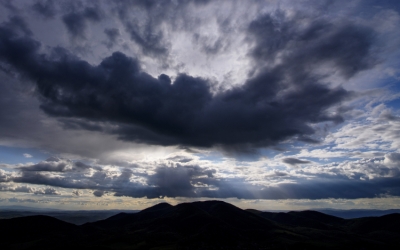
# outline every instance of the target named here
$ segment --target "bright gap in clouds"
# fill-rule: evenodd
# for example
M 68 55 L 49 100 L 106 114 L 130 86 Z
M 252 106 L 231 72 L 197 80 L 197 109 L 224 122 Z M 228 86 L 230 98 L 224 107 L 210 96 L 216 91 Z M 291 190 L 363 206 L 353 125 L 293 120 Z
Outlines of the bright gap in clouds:
M 124 208 L 140 209 L 162 201 L 175 202 L 203 199 L 223 199 L 239 206 L 262 209 L 351 208 L 398 208 L 400 167 L 399 136 L 399 76 L 400 34 L 397 28 L 400 24 L 399 5 L 393 1 L 261 1 L 180 1 L 78 1 L 27 1 L 0 2 L 0 17 L 0 177 L 1 205 L 23 204 L 29 206 L 83 208 L 93 209 Z

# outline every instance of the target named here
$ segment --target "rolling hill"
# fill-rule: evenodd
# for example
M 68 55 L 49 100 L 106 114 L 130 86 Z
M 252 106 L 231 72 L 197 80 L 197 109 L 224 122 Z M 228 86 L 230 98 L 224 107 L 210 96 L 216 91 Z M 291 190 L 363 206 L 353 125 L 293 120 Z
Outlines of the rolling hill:
M 274 213 L 255 210 L 243 210 L 223 201 L 206 201 L 204 202 L 183 203 L 175 206 L 166 203 L 162 203 L 135 213 L 120 213 L 106 219 L 77 226 L 48 216 L 30 216 L 18 218 L 0 220 L 1 242 L 0 249 L 75 249 L 177 249 L 339 249 L 396 249 L 400 244 L 400 231 L 398 227 L 400 220 L 400 214 L 393 214 L 380 217 L 373 217 L 354 219 L 344 219 L 314 211 L 303 211 L 283 213 Z

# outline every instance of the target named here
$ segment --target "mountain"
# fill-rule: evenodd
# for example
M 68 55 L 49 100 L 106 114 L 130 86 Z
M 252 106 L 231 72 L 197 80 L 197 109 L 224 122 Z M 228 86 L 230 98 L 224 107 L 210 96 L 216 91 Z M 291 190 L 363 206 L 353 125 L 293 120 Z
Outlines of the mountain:
M 50 208 L 44 208 L 32 207 L 16 205 L 12 205 L 14 206 L 0 206 L 0 211 L 62 211 L 62 210 Z
M 0 210 L 0 219 L 8 219 L 22 217 L 38 215 L 45 215 L 53 217 L 63 221 L 78 225 L 81 225 L 88 222 L 92 222 L 105 219 L 109 217 L 117 214 L 122 212 L 129 213 L 134 213 L 139 211 L 131 210 L 127 211 L 121 210 L 99 210 L 85 211 L 87 210 L 79 211 L 47 210 L 31 210 L 27 207 L 23 207 L 15 210 L 8 208 L 4 210 Z
M 77 226 L 57 219 L 49 216 L 37 215 L 35 216 L 29 216 L 17 218 L 0 220 L 1 243 L 0 248 L 3 249 L 29 249 L 37 245 L 45 249 L 53 247 L 55 245 L 59 245 L 70 246 L 76 239 L 80 238 L 80 228 Z
M 274 236 L 279 236 L 283 234 L 285 230 L 275 223 L 253 214 L 245 211 L 225 202 L 217 201 L 208 201 L 206 202 L 183 203 L 176 206 L 172 206 L 166 203 L 157 205 L 135 214 L 119 214 L 102 221 L 84 224 L 84 227 L 96 228 L 110 232 L 119 235 L 118 240 L 124 242 L 128 241 L 139 245 L 144 244 L 157 248 L 158 244 L 172 246 L 178 243 L 183 246 L 194 248 L 199 244 L 228 246 L 233 247 L 244 246 L 249 242 L 254 242 L 254 244 L 264 244 L 269 245 L 268 241 L 274 242 Z M 113 237 L 112 241 L 116 241 Z
M 400 213 L 400 209 L 381 210 L 369 209 L 352 209 L 348 210 L 332 209 L 312 209 L 316 211 L 317 211 L 330 215 L 346 219 L 350 219 L 366 217 L 378 217 L 390 214 L 396 213 Z
M 314 211 L 302 211 L 282 213 L 263 212 L 256 210 L 243 210 L 223 201 L 206 201 L 204 202 L 183 203 L 175 206 L 166 203 L 162 203 L 135 213 L 120 213 L 103 220 L 88 223 L 78 226 L 46 216 L 32 216 L 0 220 L 0 231 L 5 233 L 0 234 L 5 239 L 0 242 L 0 249 L 83 249 L 232 249 L 397 249 L 400 244 L 400 231 L 397 226 L 400 222 L 400 214 L 394 214 L 377 217 L 354 219 L 344 219 Z
M 248 211 L 256 214 L 264 218 L 271 220 L 275 222 L 289 226 L 302 227 L 306 227 L 320 229 L 329 229 L 335 226 L 342 224 L 344 220 L 340 218 L 328 215 L 315 211 L 310 211 L 290 212 L 286 213 L 282 212 L 277 213 L 267 212 L 263 212 L 255 210 L 248 210 Z

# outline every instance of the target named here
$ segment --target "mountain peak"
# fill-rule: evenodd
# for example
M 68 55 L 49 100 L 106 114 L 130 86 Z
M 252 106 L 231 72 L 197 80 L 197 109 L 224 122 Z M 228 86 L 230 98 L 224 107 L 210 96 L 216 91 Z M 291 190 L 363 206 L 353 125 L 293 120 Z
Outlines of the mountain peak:
M 142 212 L 146 211 L 147 212 L 153 211 L 160 210 L 172 207 L 173 206 L 168 203 L 165 202 L 159 203 L 153 206 L 147 208 L 143 210 L 142 211 Z

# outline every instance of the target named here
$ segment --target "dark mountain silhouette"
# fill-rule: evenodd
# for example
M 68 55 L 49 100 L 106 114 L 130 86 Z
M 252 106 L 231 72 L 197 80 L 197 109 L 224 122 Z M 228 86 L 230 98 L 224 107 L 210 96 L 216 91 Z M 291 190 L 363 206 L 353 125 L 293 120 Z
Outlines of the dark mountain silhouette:
M 314 211 L 308 211 L 281 213 L 262 212 L 257 210 L 242 210 L 228 203 L 217 201 L 207 201 L 203 202 L 184 203 L 174 206 L 164 203 L 145 209 L 137 213 L 120 213 L 107 219 L 78 226 L 46 216 L 33 216 L 0 220 L 1 242 L 0 249 L 114 249 L 289 249 L 397 249 L 399 245 L 400 231 L 398 226 L 400 222 L 400 214 L 393 214 L 380 217 L 374 217 L 355 219 L 344 219 Z
M 37 215 L 35 216 L 31 216 L 9 219 L 0 220 L 0 231 L 1 238 L 0 245 L 0 249 L 7 249 L 7 247 L 14 249 L 29 249 L 35 245 L 39 245 L 45 248 L 60 244 L 66 246 L 70 245 L 82 235 L 79 226 L 65 222 L 49 216 Z
M 348 226 L 352 231 L 362 233 L 370 233 L 374 231 L 387 231 L 400 233 L 400 224 L 399 226 L 400 218 L 400 214 L 389 214 L 391 215 L 387 215 L 379 217 L 372 217 L 353 219 L 354 220 L 349 220 L 348 225 Z
M 330 215 L 346 219 L 352 219 L 366 217 L 378 217 L 390 214 L 396 213 L 400 213 L 400 209 L 379 210 L 373 209 L 352 209 L 348 210 L 332 209 L 310 209 L 317 211 Z
M 93 222 L 105 219 L 122 212 L 129 213 L 140 212 L 136 210 L 86 210 L 70 211 L 50 209 L 35 209 L 35 208 L 31 210 L 27 207 L 12 206 L 10 207 L 0 207 L 0 219 L 8 219 L 22 217 L 38 215 L 45 215 L 50 216 L 54 218 L 77 225 L 81 225 L 88 222 Z M 16 207 L 15 211 L 12 207 Z
M 345 220 L 340 218 L 324 214 L 319 212 L 313 211 L 290 212 L 286 213 L 281 212 L 277 213 L 267 212 L 263 212 L 255 210 L 246 210 L 248 211 L 275 222 L 286 225 L 298 227 L 307 227 L 319 229 L 329 229 L 335 226 L 342 225 Z

